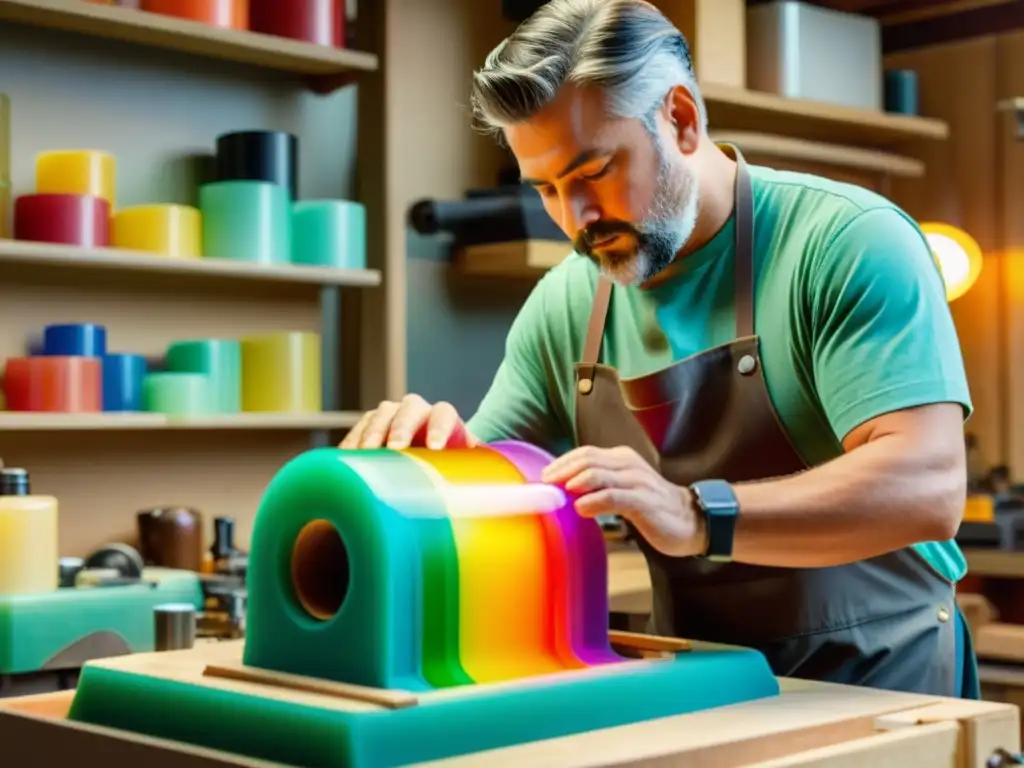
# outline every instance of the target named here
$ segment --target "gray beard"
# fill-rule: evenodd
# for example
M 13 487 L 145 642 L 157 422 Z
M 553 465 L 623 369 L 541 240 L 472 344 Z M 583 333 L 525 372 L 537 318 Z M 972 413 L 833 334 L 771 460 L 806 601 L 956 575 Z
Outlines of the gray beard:
M 697 177 L 685 168 L 672 169 L 658 146 L 659 172 L 650 213 L 636 228 L 640 235 L 639 240 L 632 249 L 602 254 L 599 261 L 602 272 L 613 282 L 625 286 L 644 284 L 663 271 L 673 262 L 692 234 L 696 223 L 699 195 Z

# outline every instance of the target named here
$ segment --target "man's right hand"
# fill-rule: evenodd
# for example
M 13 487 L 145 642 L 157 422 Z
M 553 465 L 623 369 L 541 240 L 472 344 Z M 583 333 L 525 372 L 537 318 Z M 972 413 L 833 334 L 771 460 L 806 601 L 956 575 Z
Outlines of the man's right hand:
M 340 444 L 341 449 L 373 449 L 385 447 L 395 449 L 424 446 L 432 449 L 472 447 L 478 442 L 468 431 L 464 422 L 450 403 L 440 402 L 432 405 L 418 395 L 409 394 L 399 403 L 384 401 L 374 410 L 367 412 L 351 430 Z

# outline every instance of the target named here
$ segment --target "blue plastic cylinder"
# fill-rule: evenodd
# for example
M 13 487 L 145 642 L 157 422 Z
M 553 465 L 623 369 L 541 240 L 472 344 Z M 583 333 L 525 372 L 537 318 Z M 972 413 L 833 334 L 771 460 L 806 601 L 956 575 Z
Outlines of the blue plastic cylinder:
M 143 411 L 143 384 L 147 371 L 147 360 L 143 355 L 115 353 L 106 355 L 103 359 L 103 410 L 111 412 L 132 412 Z
M 44 329 L 42 354 L 50 356 L 70 356 L 103 357 L 106 353 L 106 330 L 104 326 L 88 323 L 46 325 Z

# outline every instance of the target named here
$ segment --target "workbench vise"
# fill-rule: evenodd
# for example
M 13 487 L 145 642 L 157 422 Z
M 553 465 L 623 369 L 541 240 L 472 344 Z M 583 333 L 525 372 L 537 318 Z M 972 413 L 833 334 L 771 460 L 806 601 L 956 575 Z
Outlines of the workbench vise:
M 550 455 L 522 442 L 499 442 L 470 449 L 344 450 L 325 448 L 309 451 L 288 462 L 270 482 L 256 515 L 249 554 L 247 634 L 236 662 L 195 663 L 201 649 L 155 654 L 160 660 L 102 660 L 84 667 L 70 718 L 293 765 L 396 766 L 616 726 L 776 695 L 780 688 L 763 655 L 753 650 L 676 641 L 677 645 L 616 640 L 608 628 L 607 561 L 600 525 L 577 514 L 565 490 L 539 481 Z

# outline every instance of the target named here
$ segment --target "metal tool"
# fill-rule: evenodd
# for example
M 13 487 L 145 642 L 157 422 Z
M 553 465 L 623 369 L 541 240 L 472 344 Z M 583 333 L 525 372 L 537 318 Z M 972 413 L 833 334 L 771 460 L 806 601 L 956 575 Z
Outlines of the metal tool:
M 155 651 L 168 651 L 189 649 L 194 646 L 196 635 L 196 613 L 194 605 L 185 603 L 171 603 L 154 606 Z

